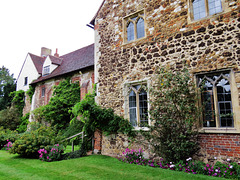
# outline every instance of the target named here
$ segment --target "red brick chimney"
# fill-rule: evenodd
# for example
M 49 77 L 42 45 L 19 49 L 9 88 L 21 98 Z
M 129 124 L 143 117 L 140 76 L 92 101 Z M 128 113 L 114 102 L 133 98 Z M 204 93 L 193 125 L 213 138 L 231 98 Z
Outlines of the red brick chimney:
M 56 48 L 56 53 L 54 55 L 55 57 L 59 57 L 59 55 L 57 51 L 59 50 Z

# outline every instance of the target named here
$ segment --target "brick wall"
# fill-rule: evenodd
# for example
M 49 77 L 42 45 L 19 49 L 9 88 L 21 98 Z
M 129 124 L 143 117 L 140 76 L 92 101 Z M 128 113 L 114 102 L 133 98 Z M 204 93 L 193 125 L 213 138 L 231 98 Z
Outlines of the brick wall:
M 240 135 L 238 134 L 200 134 L 199 139 L 200 144 L 202 151 L 204 155 L 208 155 L 222 157 L 235 157 L 239 158 L 240 156 Z

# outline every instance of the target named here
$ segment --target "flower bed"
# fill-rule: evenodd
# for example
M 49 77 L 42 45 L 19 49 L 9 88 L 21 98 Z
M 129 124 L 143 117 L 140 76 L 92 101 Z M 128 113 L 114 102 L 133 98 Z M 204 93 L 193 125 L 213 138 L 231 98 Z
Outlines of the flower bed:
M 166 162 L 162 159 L 158 162 L 151 160 L 145 159 L 143 156 L 143 152 L 141 149 L 137 150 L 131 149 L 131 150 L 127 148 L 123 153 L 123 155 L 119 157 L 119 160 L 130 164 L 135 164 L 139 165 L 150 166 L 156 168 L 160 168 L 173 170 L 178 171 L 183 171 L 187 173 L 198 174 L 202 174 L 210 176 L 221 177 L 233 179 L 239 179 L 240 177 L 240 168 L 239 163 L 233 162 L 231 162 L 231 159 L 227 159 L 222 163 L 218 161 L 213 165 L 207 164 L 200 161 L 196 161 L 191 158 L 185 159 L 187 160 L 182 160 L 176 163 L 172 162 Z

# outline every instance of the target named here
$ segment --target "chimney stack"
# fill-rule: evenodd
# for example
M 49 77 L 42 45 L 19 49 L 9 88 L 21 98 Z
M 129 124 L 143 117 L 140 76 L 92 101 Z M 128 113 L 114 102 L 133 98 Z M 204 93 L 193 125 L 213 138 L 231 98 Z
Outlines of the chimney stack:
M 41 49 L 41 57 L 48 57 L 46 56 L 51 55 L 52 51 L 53 50 L 43 47 Z
M 58 50 L 56 47 L 56 53 L 54 55 L 55 57 L 59 57 Z

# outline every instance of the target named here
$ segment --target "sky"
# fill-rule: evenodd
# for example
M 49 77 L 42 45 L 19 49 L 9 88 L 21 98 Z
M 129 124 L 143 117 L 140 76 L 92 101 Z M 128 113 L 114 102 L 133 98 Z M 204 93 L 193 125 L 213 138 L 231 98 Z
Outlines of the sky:
M 56 51 L 56 47 L 58 49 L 58 53 L 60 56 L 71 52 L 93 43 L 94 43 L 94 30 L 86 26 L 94 16 L 102 3 L 102 0 L 26 0 L 0 0 L 0 67 L 4 66 L 9 69 L 10 74 L 14 74 L 14 77 L 17 78 L 26 57 L 28 53 L 31 53 L 40 56 L 42 46 L 51 49 L 53 55 Z

